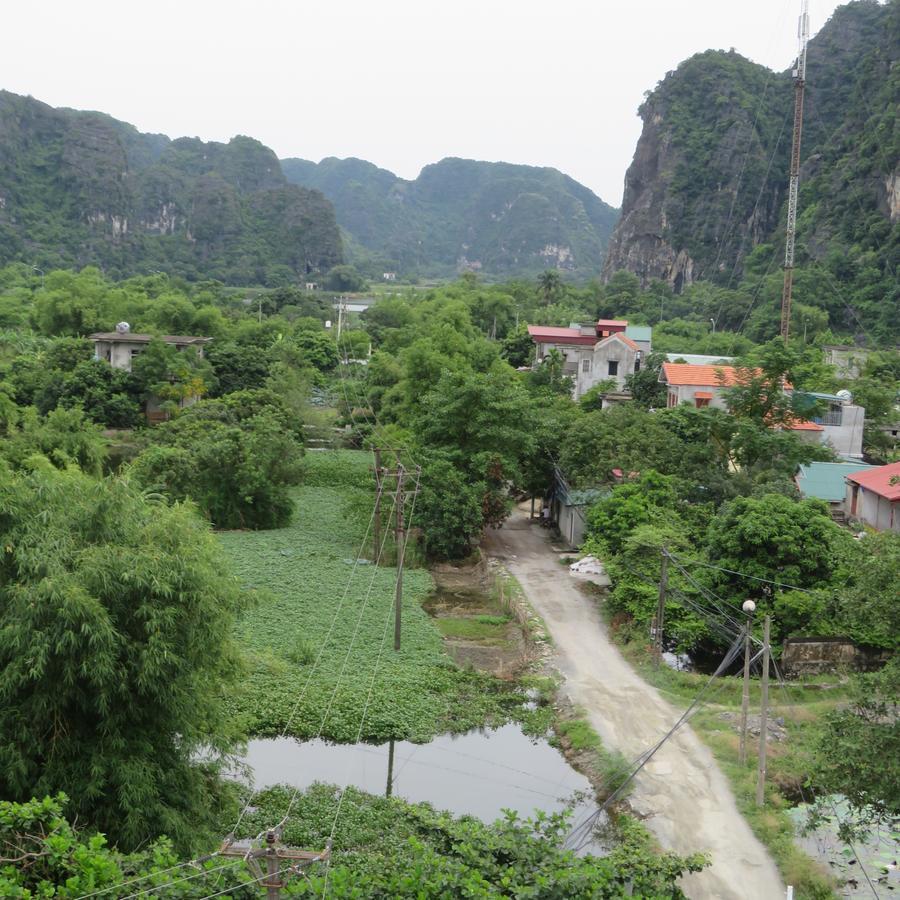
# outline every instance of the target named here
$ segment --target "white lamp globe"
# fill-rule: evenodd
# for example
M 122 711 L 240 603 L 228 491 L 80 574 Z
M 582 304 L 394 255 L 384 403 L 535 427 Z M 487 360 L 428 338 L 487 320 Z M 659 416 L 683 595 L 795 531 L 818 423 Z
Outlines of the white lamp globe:
M 753 613 L 756 609 L 756 605 L 754 601 L 750 600 L 746 600 L 742 605 L 743 611 L 749 615 Z

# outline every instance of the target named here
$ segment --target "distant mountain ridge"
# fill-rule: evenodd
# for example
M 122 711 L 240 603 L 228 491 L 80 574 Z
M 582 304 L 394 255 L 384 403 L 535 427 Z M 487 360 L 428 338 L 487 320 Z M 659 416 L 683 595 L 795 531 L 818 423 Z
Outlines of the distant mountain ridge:
M 605 279 L 622 269 L 637 274 L 644 284 L 659 278 L 678 290 L 702 278 L 733 286 L 752 260 L 776 266 L 782 254 L 793 103 L 791 71 L 775 73 L 732 52 L 706 51 L 688 59 L 659 83 L 640 108 L 644 127 L 626 177 L 623 207 L 604 262 Z M 798 265 L 827 261 L 834 276 L 862 296 L 878 292 L 884 296 L 881 330 L 891 332 L 889 317 L 898 315 L 896 273 L 900 252 L 900 1 L 857 0 L 839 8 L 809 44 L 797 248 Z
M 467 269 L 500 276 L 527 275 L 553 268 L 582 277 L 599 275 L 604 253 L 618 213 L 587 188 L 555 169 L 450 158 L 424 167 L 416 180 L 405 180 L 364 160 L 327 158 L 318 163 L 294 158 L 280 160 L 288 181 L 321 191 L 335 206 L 337 221 L 349 239 L 347 249 L 349 258 L 365 268 L 447 276 Z
M 19 260 L 44 267 L 99 265 L 112 275 L 131 275 L 161 269 L 190 278 L 216 278 L 232 284 L 263 284 L 305 277 L 308 271 L 325 271 L 343 260 L 342 242 L 331 205 L 319 192 L 288 183 L 274 153 L 255 139 L 238 135 L 226 144 L 140 133 L 133 126 L 100 113 L 53 108 L 34 99 L 0 91 L 0 265 Z

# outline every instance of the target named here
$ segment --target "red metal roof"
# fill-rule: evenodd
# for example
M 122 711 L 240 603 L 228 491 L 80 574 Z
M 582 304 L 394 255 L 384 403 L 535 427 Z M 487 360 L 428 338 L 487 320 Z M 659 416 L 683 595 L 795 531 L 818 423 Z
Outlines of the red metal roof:
M 609 327 L 625 327 L 629 324 L 627 320 L 600 319 L 596 323 L 598 328 Z
M 707 399 L 711 400 L 714 396 L 712 392 L 706 391 L 696 391 L 694 395 L 696 399 Z
M 594 345 L 597 341 L 596 335 L 584 335 L 577 329 L 561 327 L 527 325 L 528 331 L 534 342 L 542 342 L 579 345 Z
M 857 483 L 865 489 L 885 498 L 892 502 L 900 500 L 900 480 L 891 485 L 891 478 L 900 478 L 900 462 L 891 464 L 852 473 L 846 476 L 846 480 Z

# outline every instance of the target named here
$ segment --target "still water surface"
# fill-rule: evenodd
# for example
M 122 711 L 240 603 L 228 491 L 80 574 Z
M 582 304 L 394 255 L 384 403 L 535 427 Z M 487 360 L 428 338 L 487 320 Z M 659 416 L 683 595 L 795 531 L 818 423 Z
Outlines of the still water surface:
M 578 791 L 585 794 L 576 807 L 573 822 L 579 822 L 596 807 L 588 780 L 569 765 L 562 754 L 545 740 L 529 738 L 513 723 L 497 729 L 474 731 L 460 735 L 441 735 L 425 745 L 398 741 L 394 746 L 390 793 L 412 802 L 425 801 L 459 815 L 468 813 L 489 823 L 502 815 L 502 809 L 513 809 L 523 817 L 534 815 L 537 810 L 553 812 L 562 810 Z M 321 740 L 301 742 L 288 737 L 250 740 L 245 759 L 257 790 L 280 783 L 305 788 L 316 782 L 353 785 L 369 793 L 382 794 L 388 792 L 390 744 L 333 745 Z

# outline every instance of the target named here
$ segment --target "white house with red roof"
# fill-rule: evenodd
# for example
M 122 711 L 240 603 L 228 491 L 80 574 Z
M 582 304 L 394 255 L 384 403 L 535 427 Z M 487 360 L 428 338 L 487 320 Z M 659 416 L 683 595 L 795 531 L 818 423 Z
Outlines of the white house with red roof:
M 849 516 L 876 530 L 900 532 L 900 462 L 867 469 L 848 474 L 845 478 L 847 489 L 845 510 Z
M 861 459 L 865 409 L 853 404 L 849 395 L 843 396 L 803 392 L 820 405 L 827 406 L 825 413 L 818 413 L 805 420 L 795 422 L 790 429 L 809 442 L 829 445 L 840 457 Z M 666 362 L 662 366 L 659 380 L 667 387 L 667 407 L 674 407 L 685 403 L 700 408 L 707 407 L 727 409 L 724 390 L 741 382 L 741 370 L 733 366 L 712 364 L 706 365 Z
M 651 350 L 651 329 L 645 326 L 629 326 L 627 320 L 600 319 L 596 322 L 571 326 L 567 328 L 529 325 L 528 330 L 536 346 L 536 360 L 540 363 L 554 348 L 564 356 L 564 373 L 574 379 L 574 398 L 578 398 L 595 385 L 603 381 L 614 380 L 617 392 L 624 389 L 626 376 L 639 370 L 644 357 Z

